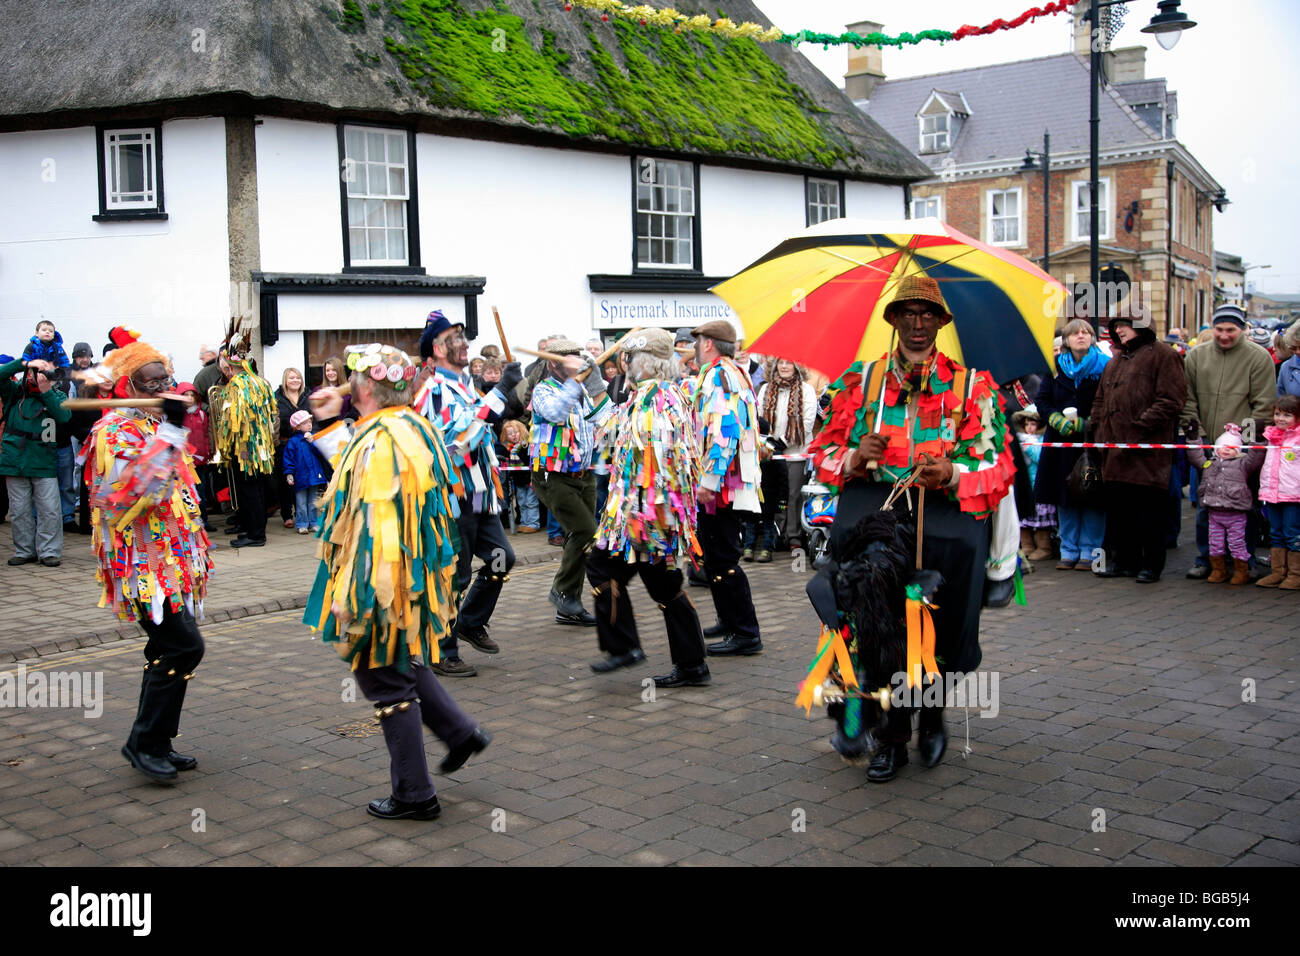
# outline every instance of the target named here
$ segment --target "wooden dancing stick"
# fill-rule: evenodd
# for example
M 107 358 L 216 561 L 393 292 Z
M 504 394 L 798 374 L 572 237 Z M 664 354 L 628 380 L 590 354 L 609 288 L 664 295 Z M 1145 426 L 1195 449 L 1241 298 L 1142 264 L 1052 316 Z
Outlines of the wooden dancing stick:
M 614 355 L 615 355 L 625 342 L 638 332 L 642 331 L 642 327 L 635 327 L 623 336 L 613 345 L 596 357 L 593 365 L 578 375 L 577 379 L 581 382 L 594 370 L 599 368 Z
M 115 398 L 104 399 L 88 398 L 79 398 L 67 399 L 62 403 L 62 407 L 75 411 L 80 410 L 95 410 L 111 408 L 161 408 L 163 404 L 163 399 L 155 397 L 141 398 Z
M 335 388 L 336 394 L 340 397 L 349 396 L 352 390 L 352 383 L 349 381 Z M 312 393 L 309 397 L 309 402 L 314 405 L 321 404 L 328 396 L 321 394 L 322 389 L 317 389 L 317 391 Z
M 515 361 L 506 337 L 503 326 L 497 307 L 494 305 L 492 309 L 493 314 L 504 353 L 505 359 L 508 362 Z
M 531 356 L 554 362 L 563 362 L 568 356 L 558 354 L 546 351 L 538 351 L 529 349 L 522 347 L 517 347 L 516 351 L 522 354 Z

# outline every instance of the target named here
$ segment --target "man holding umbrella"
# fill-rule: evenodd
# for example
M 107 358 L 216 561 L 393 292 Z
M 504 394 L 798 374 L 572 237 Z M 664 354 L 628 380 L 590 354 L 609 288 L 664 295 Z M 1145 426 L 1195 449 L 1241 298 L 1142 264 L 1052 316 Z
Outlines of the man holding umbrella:
M 896 482 L 918 467 L 917 484 L 924 488 L 922 567 L 941 573 L 944 581 L 932 598 L 937 660 L 940 671 L 970 673 L 980 664 L 979 621 L 992 514 L 1011 486 L 1014 476 L 1008 430 L 996 383 L 988 372 L 967 369 L 935 348 L 939 330 L 953 320 L 935 279 L 922 274 L 902 278 L 883 316 L 893 329 L 898 346 L 873 363 L 854 362 L 830 389 L 831 402 L 824 425 L 810 445 L 819 481 L 840 491 L 832 539 L 837 546 L 863 517 L 880 509 Z M 873 782 L 888 781 L 906 761 L 913 707 L 891 707 L 880 744 L 866 775 Z M 920 707 L 918 747 L 923 765 L 931 768 L 942 759 L 947 740 L 942 705 Z M 909 492 L 892 505 L 901 521 L 916 523 L 918 499 Z M 910 548 L 916 548 L 916 535 L 908 534 Z

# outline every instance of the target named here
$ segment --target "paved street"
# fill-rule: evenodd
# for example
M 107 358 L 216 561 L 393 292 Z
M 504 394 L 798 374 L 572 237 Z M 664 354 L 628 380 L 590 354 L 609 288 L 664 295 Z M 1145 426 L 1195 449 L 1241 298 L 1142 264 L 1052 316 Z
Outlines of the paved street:
M 940 767 L 924 771 L 915 760 L 891 784 L 867 785 L 863 769 L 845 766 L 827 743 L 832 724 L 819 713 L 808 721 L 792 700 L 816 641 L 816 623 L 802 591 L 806 578 L 782 554 L 771 566 L 750 565 L 766 652 L 755 658 L 713 661 L 714 686 L 643 695 L 642 680 L 667 669 L 667 645 L 657 612 L 638 584 L 633 594 L 650 663 L 598 678 L 586 666 L 597 654 L 593 631 L 553 625 L 546 599 L 553 563 L 521 565 L 511 577 L 493 626 L 503 653 L 491 659 L 466 648 L 479 677 L 447 682 L 459 702 L 496 735 L 491 748 L 451 778 L 435 777 L 444 809 L 439 821 L 382 823 L 363 813 L 365 801 L 388 793 L 388 758 L 365 700 L 343 702 L 347 669 L 300 625 L 297 609 L 231 617 L 230 608 L 300 602 L 312 572 L 308 543 L 280 534 L 258 556 L 217 552 L 227 619 L 204 625 L 208 654 L 190 688 L 179 744 L 201 764 L 173 787 L 155 786 L 130 769 L 118 752 L 133 715 L 141 663 L 138 638 L 80 647 L 24 661 L 30 672 L 102 672 L 105 704 L 97 719 L 77 710 L 27 707 L 0 711 L 0 864 L 90 865 L 299 864 L 655 864 L 1282 865 L 1300 862 L 1300 694 L 1296 685 L 1297 594 L 1184 581 L 1187 551 L 1171 556 L 1170 575 L 1154 588 L 1046 569 L 1027 577 L 1030 606 L 984 613 L 984 668 L 998 675 L 998 715 L 987 719 L 950 707 L 951 750 Z M 84 583 L 67 574 L 69 612 L 99 630 L 113 619 L 84 601 Z M 545 542 L 514 538 L 535 561 L 549 557 Z M 46 592 L 42 604 L 60 621 L 62 592 Z M 237 572 L 255 560 L 262 573 L 246 581 Z M 442 759 L 442 745 L 429 741 L 431 765 Z M 9 614 L 1 638 L 17 646 Z M 706 591 L 692 589 L 697 605 L 708 606 Z

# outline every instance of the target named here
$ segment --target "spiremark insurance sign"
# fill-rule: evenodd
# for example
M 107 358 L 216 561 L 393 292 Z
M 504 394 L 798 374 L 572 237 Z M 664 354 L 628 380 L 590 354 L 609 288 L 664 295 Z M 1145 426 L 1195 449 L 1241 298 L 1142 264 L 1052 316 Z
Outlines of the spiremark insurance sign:
M 670 294 L 623 293 L 592 295 L 593 326 L 598 329 L 650 326 L 670 328 L 693 327 L 719 318 L 731 320 L 739 326 L 735 313 L 723 300 L 709 293 L 687 294 Z

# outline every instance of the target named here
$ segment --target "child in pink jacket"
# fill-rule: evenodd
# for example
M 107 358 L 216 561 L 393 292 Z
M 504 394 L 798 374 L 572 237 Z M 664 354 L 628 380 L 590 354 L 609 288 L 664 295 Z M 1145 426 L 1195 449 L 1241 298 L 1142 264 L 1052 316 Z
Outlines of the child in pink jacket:
M 1260 475 L 1260 500 L 1265 503 L 1271 531 L 1271 573 L 1257 582 L 1259 586 L 1300 591 L 1300 397 L 1284 394 L 1275 403 L 1274 424 L 1263 431 L 1269 445 Z

